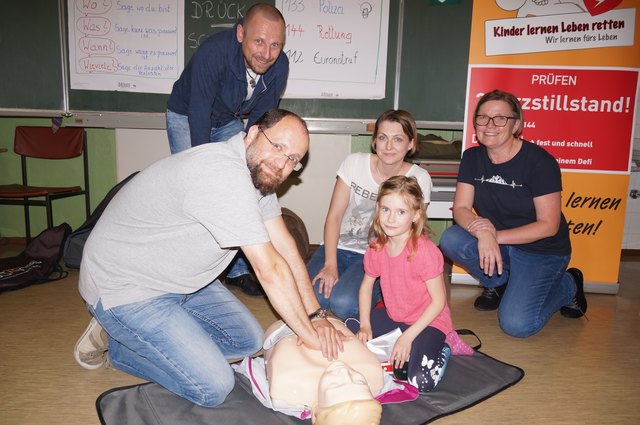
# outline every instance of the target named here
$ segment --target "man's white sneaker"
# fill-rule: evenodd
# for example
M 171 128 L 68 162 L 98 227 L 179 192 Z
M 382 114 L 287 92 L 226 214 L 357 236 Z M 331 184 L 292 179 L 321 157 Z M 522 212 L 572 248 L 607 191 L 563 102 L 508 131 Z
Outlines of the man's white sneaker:
M 82 367 L 86 369 L 92 370 L 100 368 L 106 363 L 108 356 L 108 336 L 97 320 L 93 317 L 88 326 L 76 344 L 74 350 L 74 356 L 77 363 Z

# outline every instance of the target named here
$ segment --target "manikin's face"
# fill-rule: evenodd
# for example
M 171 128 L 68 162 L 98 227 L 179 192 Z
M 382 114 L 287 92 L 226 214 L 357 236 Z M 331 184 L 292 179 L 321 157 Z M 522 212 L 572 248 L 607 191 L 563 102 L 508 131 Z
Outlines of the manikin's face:
M 341 361 L 335 361 L 330 364 L 320 378 L 318 386 L 318 407 L 323 408 L 347 401 L 364 400 L 368 400 L 373 398 L 368 385 L 363 375 L 351 368 Z

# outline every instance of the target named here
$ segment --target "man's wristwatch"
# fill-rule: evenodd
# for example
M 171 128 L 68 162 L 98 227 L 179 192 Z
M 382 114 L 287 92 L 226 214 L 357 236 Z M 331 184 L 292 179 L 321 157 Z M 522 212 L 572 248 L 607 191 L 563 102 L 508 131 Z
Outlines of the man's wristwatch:
M 319 308 L 319 309 L 312 313 L 308 315 L 309 320 L 312 320 L 318 318 L 326 319 L 327 317 L 327 310 L 323 308 Z

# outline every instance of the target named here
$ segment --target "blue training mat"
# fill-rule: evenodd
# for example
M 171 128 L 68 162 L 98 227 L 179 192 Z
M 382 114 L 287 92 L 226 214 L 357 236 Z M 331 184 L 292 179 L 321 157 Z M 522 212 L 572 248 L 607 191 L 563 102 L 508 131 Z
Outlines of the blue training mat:
M 245 424 L 277 425 L 286 424 L 310 424 L 312 420 L 300 420 L 264 407 L 252 394 L 251 385 L 243 376 L 236 374 L 236 386 L 224 403 L 215 408 L 207 408 L 196 405 L 175 395 L 157 384 L 149 383 L 111 389 L 100 395 L 96 402 L 99 419 L 103 425 L 212 425 Z M 382 425 L 414 425 L 424 424 L 465 409 L 485 400 L 520 381 L 524 375 L 523 370 L 476 351 L 473 356 L 451 356 L 444 379 L 433 392 L 425 394 L 410 402 L 383 405 Z

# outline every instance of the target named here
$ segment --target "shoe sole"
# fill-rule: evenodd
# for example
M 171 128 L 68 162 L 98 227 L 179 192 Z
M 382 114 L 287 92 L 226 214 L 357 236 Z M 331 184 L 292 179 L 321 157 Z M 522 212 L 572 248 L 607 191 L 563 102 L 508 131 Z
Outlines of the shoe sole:
M 487 308 L 483 307 L 480 307 L 474 304 L 474 308 L 479 311 L 494 311 L 498 309 L 499 307 L 499 305 L 495 307 L 491 307 Z
M 80 352 L 79 347 L 82 342 L 87 338 L 89 338 L 89 336 L 97 326 L 100 326 L 96 319 L 92 318 L 89 324 L 82 335 L 78 340 L 75 345 L 74 350 L 74 357 L 76 361 L 79 365 L 85 369 L 90 370 L 94 370 L 99 368 L 103 366 L 106 361 L 101 362 L 101 363 L 96 365 L 90 364 L 85 362 L 80 359 Z
M 233 290 L 237 290 L 242 292 L 243 293 L 248 296 L 255 297 L 266 297 L 266 293 L 264 293 L 256 294 L 247 292 L 245 289 L 238 285 L 230 284 L 225 284 L 229 287 L 227 288 L 232 288 Z
M 584 316 L 584 315 L 585 314 L 578 310 L 571 309 L 569 310 L 565 310 L 560 312 L 563 317 L 575 319 Z

